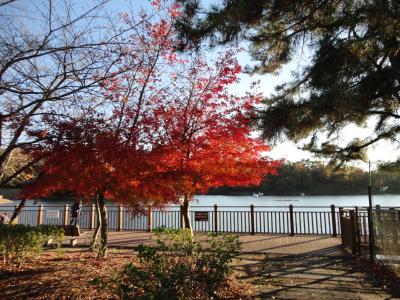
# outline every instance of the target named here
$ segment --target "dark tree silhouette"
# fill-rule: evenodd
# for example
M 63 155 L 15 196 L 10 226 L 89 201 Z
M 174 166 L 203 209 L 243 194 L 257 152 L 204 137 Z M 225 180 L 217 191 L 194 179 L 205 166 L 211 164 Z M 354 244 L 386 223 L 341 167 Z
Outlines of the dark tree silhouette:
M 308 138 L 306 149 L 322 155 L 328 155 L 336 161 L 343 162 L 353 159 L 364 159 L 367 147 L 381 140 L 397 141 L 400 131 L 399 119 L 400 89 L 400 5 L 398 1 L 384 0 L 359 1 L 325 0 L 308 0 L 304 1 L 286 0 L 282 1 L 250 0 L 225 0 L 221 5 L 205 9 L 200 8 L 199 1 L 181 1 L 184 13 L 176 24 L 181 33 L 181 48 L 201 45 L 203 41 L 210 41 L 212 45 L 223 44 L 236 40 L 249 42 L 251 54 L 257 64 L 250 71 L 264 73 L 273 73 L 289 62 L 305 48 L 309 48 L 310 58 L 303 69 L 298 71 L 293 80 L 277 87 L 275 95 L 266 101 L 257 121 L 257 125 L 261 128 L 266 139 L 278 139 L 286 137 L 292 140 L 297 141 Z M 358 125 L 373 124 L 372 134 L 367 137 L 355 137 L 349 144 L 339 144 L 337 137 L 341 135 L 348 124 Z

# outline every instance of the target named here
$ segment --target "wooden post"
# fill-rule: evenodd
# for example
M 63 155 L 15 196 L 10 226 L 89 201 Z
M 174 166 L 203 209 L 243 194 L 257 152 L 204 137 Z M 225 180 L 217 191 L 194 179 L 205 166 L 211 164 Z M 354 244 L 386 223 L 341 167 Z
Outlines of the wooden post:
M 37 225 L 41 225 L 43 222 L 43 206 L 41 203 L 39 206 L 38 212 Z
M 180 228 L 183 228 L 184 226 L 183 210 L 183 205 L 180 205 Z
M 355 255 L 357 254 L 356 234 L 356 226 L 355 222 L 356 222 L 355 216 L 355 212 L 354 210 L 350 210 L 349 212 L 350 214 L 350 218 L 351 236 L 351 244 L 352 254 Z
M 337 236 L 337 230 L 336 225 L 337 227 L 336 220 L 335 205 L 332 204 L 331 207 L 331 213 L 332 229 L 332 236 L 335 237 Z
M 218 208 L 217 204 L 214 204 L 214 230 L 217 234 L 218 230 Z
M 151 207 L 148 208 L 147 217 L 147 228 L 148 232 L 152 232 L 153 222 L 153 216 Z
M 251 234 L 254 235 L 255 233 L 255 222 L 254 209 L 254 205 L 250 205 L 250 214 L 251 230 Z
M 95 204 L 93 204 L 91 205 L 90 216 L 90 222 L 89 229 L 92 230 L 95 228 Z
M 373 219 L 372 211 L 371 207 L 368 207 L 368 222 L 369 240 L 369 245 L 370 259 L 373 263 L 375 257 L 374 256 L 374 249 L 375 245 L 373 223 L 372 219 Z
M 294 220 L 293 205 L 289 205 L 289 210 L 290 226 L 290 236 L 294 236 Z
M 68 218 L 69 210 L 69 206 L 70 205 L 66 204 L 64 206 L 64 218 L 63 216 L 64 222 L 63 220 L 64 226 L 66 226 L 68 225 Z
M 123 227 L 123 208 L 121 204 L 119 204 L 118 207 L 118 224 L 117 229 L 118 231 L 122 231 Z

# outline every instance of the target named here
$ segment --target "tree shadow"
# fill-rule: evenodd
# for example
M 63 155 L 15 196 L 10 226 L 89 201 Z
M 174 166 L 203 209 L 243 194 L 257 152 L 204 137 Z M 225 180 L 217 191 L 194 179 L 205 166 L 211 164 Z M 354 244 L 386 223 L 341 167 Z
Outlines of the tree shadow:
M 362 266 L 357 261 L 342 250 L 340 246 L 333 246 L 311 251 L 301 254 L 291 254 L 287 255 L 276 253 L 267 253 L 261 254 L 247 253 L 243 254 L 234 269 L 242 275 L 241 278 L 260 287 L 257 297 L 264 298 L 291 299 L 311 299 L 323 297 L 325 299 L 359 299 L 363 298 L 376 299 L 390 299 L 391 297 L 381 285 L 381 282 L 371 275 L 366 273 Z

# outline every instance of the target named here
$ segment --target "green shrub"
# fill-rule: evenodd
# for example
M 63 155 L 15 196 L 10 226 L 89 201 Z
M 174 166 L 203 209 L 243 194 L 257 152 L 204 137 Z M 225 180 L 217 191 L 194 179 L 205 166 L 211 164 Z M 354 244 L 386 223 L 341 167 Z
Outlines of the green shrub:
M 55 246 L 60 247 L 62 243 L 64 236 L 64 231 L 63 227 L 56 225 L 40 225 L 34 229 L 38 231 L 44 236 L 46 237 L 46 242 L 52 241 L 52 244 L 57 245 Z
M 63 229 L 59 227 L 50 225 L 42 225 L 38 227 L 32 227 L 28 225 L 14 224 L 2 224 L 0 227 L 0 253 L 3 257 L 4 263 L 15 263 L 20 266 L 24 261 L 27 255 L 41 252 L 46 242 L 51 238 L 55 240 L 60 245 L 64 234 Z
M 181 229 L 176 230 L 162 228 L 156 231 L 157 237 L 157 242 L 155 246 L 148 246 L 142 245 L 138 246 L 140 267 L 128 263 L 117 279 L 118 285 L 117 291 L 122 299 L 218 299 L 218 291 L 225 283 L 232 271 L 229 265 L 233 258 L 240 254 L 240 245 L 237 237 L 229 235 L 221 235 L 209 234 L 209 238 L 205 246 L 192 240 L 190 231 Z

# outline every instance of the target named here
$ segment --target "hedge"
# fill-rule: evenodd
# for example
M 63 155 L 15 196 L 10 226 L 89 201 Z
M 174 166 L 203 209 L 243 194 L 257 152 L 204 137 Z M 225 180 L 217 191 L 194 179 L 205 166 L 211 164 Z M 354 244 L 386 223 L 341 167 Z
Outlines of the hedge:
M 0 255 L 2 255 L 4 263 L 14 263 L 21 265 L 28 255 L 40 253 L 48 242 L 50 239 L 58 247 L 60 246 L 64 235 L 63 227 L 51 225 L 41 225 L 37 227 L 32 227 L 28 225 L 14 224 L 0 224 Z

